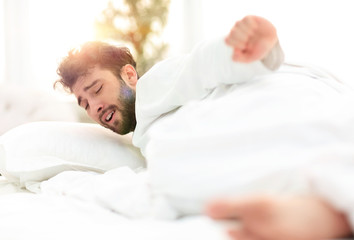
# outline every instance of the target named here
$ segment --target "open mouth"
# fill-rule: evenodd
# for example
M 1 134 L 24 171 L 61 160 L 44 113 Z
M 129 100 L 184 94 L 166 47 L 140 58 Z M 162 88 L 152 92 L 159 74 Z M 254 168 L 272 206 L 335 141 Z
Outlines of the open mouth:
M 106 123 L 107 121 L 107 123 L 111 121 L 114 115 L 115 111 L 113 110 L 109 112 L 108 113 L 104 119 Z

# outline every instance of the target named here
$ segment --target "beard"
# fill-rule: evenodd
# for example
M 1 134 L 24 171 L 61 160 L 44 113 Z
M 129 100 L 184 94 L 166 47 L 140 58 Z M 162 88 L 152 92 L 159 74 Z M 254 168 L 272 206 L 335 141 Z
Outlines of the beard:
M 118 97 L 118 101 L 119 101 L 122 108 L 121 112 L 122 116 L 122 120 L 120 128 L 118 133 L 123 135 L 135 130 L 136 124 L 135 105 L 136 95 L 135 90 L 134 90 L 124 83 L 125 84 L 121 86 L 120 91 L 120 96 Z
M 121 113 L 121 120 L 115 120 L 112 125 L 108 125 L 105 123 L 101 122 L 101 125 L 121 135 L 127 134 L 135 130 L 136 125 L 135 104 L 136 97 L 135 94 L 135 90 L 126 85 L 124 81 L 121 81 L 121 85 L 119 91 L 117 102 L 117 105 L 110 105 L 105 112 L 115 110 L 115 114 Z

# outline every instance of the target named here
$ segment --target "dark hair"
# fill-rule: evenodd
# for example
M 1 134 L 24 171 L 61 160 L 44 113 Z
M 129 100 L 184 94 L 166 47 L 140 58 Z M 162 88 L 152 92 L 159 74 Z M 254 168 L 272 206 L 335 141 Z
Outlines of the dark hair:
M 70 50 L 68 54 L 61 62 L 57 70 L 57 73 L 61 78 L 55 81 L 53 87 L 55 88 L 58 83 L 62 84 L 65 90 L 72 93 L 72 87 L 76 82 L 78 78 L 85 75 L 90 69 L 97 65 L 104 69 L 110 70 L 118 79 L 121 79 L 120 72 L 121 72 L 121 68 L 127 64 L 129 64 L 136 68 L 136 63 L 133 58 L 128 48 L 124 47 L 119 47 L 105 43 L 105 42 L 94 41 L 92 42 L 88 42 L 82 45 L 80 49 L 74 49 Z

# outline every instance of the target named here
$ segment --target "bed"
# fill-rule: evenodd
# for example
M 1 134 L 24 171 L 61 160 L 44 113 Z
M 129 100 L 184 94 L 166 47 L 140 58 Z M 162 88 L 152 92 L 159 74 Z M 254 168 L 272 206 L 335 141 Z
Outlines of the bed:
M 215 101 L 206 100 L 191 103 L 161 119 L 148 131 L 152 139 L 147 148 L 145 158 L 131 143 L 132 135 L 120 136 L 96 124 L 76 122 L 37 121 L 20 125 L 7 131 L 0 138 L 0 171 L 2 175 L 0 189 L 0 232 L 3 239 L 118 239 L 207 239 L 220 240 L 227 239 L 224 222 L 216 222 L 203 215 L 203 208 L 208 200 L 214 197 L 230 194 L 240 196 L 254 193 L 301 194 L 314 193 L 326 199 L 335 207 L 347 213 L 350 221 L 354 223 L 354 194 L 347 189 L 353 189 L 354 121 L 352 110 L 354 99 L 343 93 L 341 84 L 328 81 L 327 77 L 302 69 L 296 72 L 296 78 L 292 78 L 293 72 L 281 69 L 278 74 L 261 81 L 229 88 L 230 94 L 222 98 L 214 91 Z M 279 83 L 274 87 L 265 87 L 265 81 L 279 81 L 285 87 L 291 86 L 291 91 L 278 91 Z M 188 115 L 187 124 L 175 124 L 185 120 Z M 217 125 L 221 115 L 223 125 Z M 299 111 L 292 111 L 300 106 Z M 209 110 L 214 108 L 213 115 Z M 232 107 L 234 111 L 226 111 Z
M 176 218 L 162 200 L 153 199 L 153 194 L 146 181 L 146 163 L 140 152 L 131 145 L 130 140 L 131 136 L 120 136 L 96 124 L 87 123 L 67 122 L 40 121 L 21 125 L 12 129 L 1 136 L 0 153 L 1 170 L 0 185 L 0 225 L 1 239 L 119 239 L 223 239 L 227 239 L 221 225 L 202 215 Z
M 157 188 L 152 187 L 144 159 L 136 148 L 130 144 L 131 135 L 120 136 L 96 124 L 68 122 L 41 122 L 23 124 L 10 130 L 0 137 L 0 171 L 3 175 L 0 179 L 0 223 L 1 239 L 21 240 L 26 239 L 76 239 L 149 239 L 153 240 L 166 239 L 194 239 L 227 240 L 226 227 L 237 222 L 217 222 L 201 214 L 188 214 L 182 217 L 176 209 L 182 208 L 185 212 L 190 206 L 190 199 L 170 199 Z M 343 193 L 342 189 L 333 190 L 332 180 L 340 181 L 348 180 L 350 164 L 340 169 L 335 165 L 322 168 L 319 177 L 324 170 L 326 178 L 319 187 L 326 187 L 324 193 L 328 193 L 328 189 L 339 199 L 348 199 Z M 165 181 L 171 185 L 171 189 L 177 189 L 170 178 Z M 267 178 L 262 178 L 262 184 L 267 186 Z M 184 195 L 192 190 L 186 189 Z M 248 185 L 250 189 L 256 186 Z M 343 177 L 338 179 L 338 174 Z
M 91 123 L 81 116 L 81 112 L 77 109 L 75 101 L 59 99 L 42 91 L 21 85 L 3 84 L 0 88 L 0 161 L 0 209 L 0 238 L 5 240 L 40 239 L 137 239 L 226 239 L 223 230 L 209 218 L 202 216 L 193 216 L 175 219 L 160 200 L 159 215 L 152 204 L 152 195 L 146 181 L 146 162 L 137 149 L 131 145 L 131 135 L 122 137 L 96 124 Z

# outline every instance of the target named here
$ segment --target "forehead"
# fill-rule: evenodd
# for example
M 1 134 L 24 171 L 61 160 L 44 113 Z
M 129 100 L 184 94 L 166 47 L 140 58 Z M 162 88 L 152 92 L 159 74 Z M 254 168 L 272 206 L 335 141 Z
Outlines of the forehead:
M 75 83 L 72 88 L 73 94 L 77 97 L 85 92 L 96 83 L 101 82 L 113 81 L 117 80 L 113 73 L 109 70 L 103 69 L 96 65 L 90 69 L 89 70 L 85 75 L 79 77 Z

